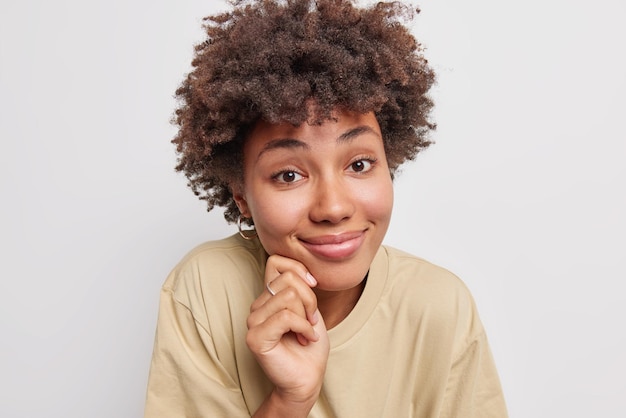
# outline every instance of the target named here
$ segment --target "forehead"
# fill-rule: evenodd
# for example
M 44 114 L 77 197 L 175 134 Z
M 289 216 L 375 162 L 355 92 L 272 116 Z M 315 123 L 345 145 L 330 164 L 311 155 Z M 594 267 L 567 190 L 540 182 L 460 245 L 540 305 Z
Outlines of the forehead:
M 313 147 L 320 143 L 329 141 L 338 142 L 349 142 L 356 137 L 365 134 L 381 137 L 380 127 L 373 112 L 363 114 L 345 111 L 338 111 L 333 113 L 333 119 L 326 120 L 318 124 L 306 123 L 296 126 L 289 123 L 272 123 L 262 120 L 257 122 L 247 136 L 243 150 L 247 154 L 257 154 L 280 145 L 294 148 L 303 147 Z

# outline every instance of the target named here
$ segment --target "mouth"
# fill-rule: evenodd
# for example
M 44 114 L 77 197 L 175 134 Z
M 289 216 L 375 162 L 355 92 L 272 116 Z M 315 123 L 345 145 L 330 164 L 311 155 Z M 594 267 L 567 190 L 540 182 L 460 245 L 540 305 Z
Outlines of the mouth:
M 300 238 L 301 244 L 311 253 L 321 258 L 336 260 L 348 258 L 357 252 L 364 241 L 366 229 L 361 231 L 354 231 L 333 235 L 328 235 Z

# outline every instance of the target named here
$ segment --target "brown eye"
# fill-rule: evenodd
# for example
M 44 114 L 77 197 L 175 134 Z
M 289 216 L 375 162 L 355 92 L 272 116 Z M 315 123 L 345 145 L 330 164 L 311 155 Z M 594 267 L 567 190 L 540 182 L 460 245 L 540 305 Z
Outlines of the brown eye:
M 353 171 L 358 172 L 360 172 L 364 170 L 365 169 L 365 165 L 363 161 L 357 161 L 353 163 L 352 166 Z
M 292 182 L 296 179 L 296 175 L 294 172 L 290 171 L 288 172 L 282 173 L 281 178 L 282 181 L 285 182 Z
M 373 161 L 372 161 L 365 159 L 362 159 L 355 161 L 350 165 L 350 169 L 354 172 L 358 172 L 357 173 L 369 171 L 371 169 Z
M 295 171 L 287 170 L 289 171 L 284 171 L 277 174 L 273 177 L 277 182 L 282 183 L 293 183 L 301 179 L 302 177 L 303 176 Z

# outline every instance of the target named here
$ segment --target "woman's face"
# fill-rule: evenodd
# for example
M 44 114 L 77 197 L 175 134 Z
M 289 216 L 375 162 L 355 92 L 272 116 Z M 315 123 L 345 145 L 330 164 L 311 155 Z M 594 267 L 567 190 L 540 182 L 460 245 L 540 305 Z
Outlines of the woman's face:
M 393 189 L 379 125 L 373 113 L 362 114 L 336 111 L 336 118 L 319 125 L 303 124 L 297 127 L 287 123 L 273 124 L 261 121 L 255 125 L 244 145 L 244 183 L 242 191 L 235 194 L 235 199 L 243 215 L 253 219 L 259 238 L 267 252 L 294 259 L 304 264 L 317 280 L 319 289 L 333 291 L 353 288 L 363 280 L 388 228 L 393 202 Z

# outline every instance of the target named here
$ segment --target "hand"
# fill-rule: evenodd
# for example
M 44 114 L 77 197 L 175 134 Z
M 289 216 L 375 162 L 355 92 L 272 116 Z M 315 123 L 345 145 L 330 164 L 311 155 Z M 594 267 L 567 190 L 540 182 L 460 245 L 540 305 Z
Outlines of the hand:
M 275 385 L 274 394 L 287 403 L 308 404 L 312 407 L 320 392 L 329 352 L 329 344 L 327 332 L 324 322 L 317 308 L 317 299 L 311 288 L 317 284 L 304 265 L 294 260 L 273 254 L 267 259 L 264 282 L 269 283 L 276 296 L 272 296 L 267 289 L 253 302 L 247 323 L 248 327 L 247 344 L 268 377 Z

